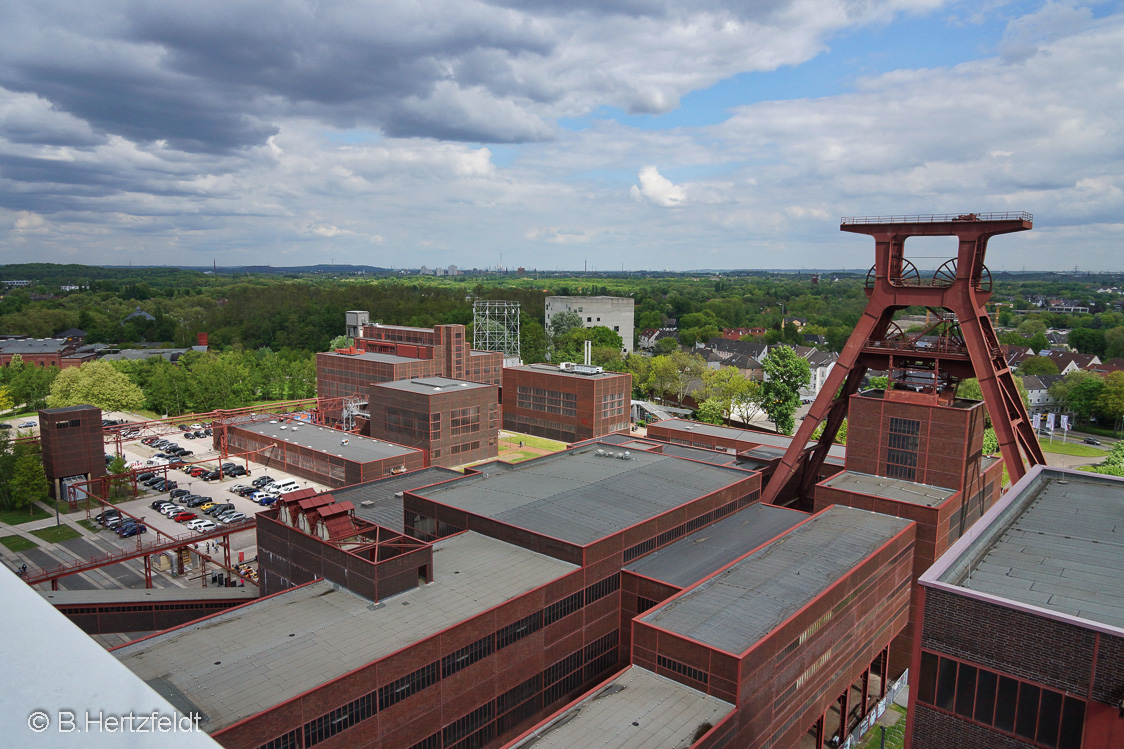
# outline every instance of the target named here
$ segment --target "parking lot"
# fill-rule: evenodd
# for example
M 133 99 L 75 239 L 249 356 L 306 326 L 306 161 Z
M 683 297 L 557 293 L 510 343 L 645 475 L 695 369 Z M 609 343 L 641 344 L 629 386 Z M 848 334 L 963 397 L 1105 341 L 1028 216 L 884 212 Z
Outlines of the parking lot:
M 268 508 L 260 505 L 248 498 L 237 495 L 231 489 L 239 485 L 250 486 L 253 480 L 268 476 L 277 481 L 292 479 L 303 489 L 310 488 L 325 492 L 329 487 L 291 474 L 266 468 L 256 463 L 234 457 L 221 461 L 211 439 L 185 439 L 173 433 L 162 436 L 174 443 L 192 450 L 194 454 L 184 459 L 188 461 L 183 467 L 157 466 L 144 469 L 166 476 L 191 494 L 206 497 L 220 503 L 231 503 L 236 510 L 250 517 Z M 175 538 L 194 533 L 182 522 L 176 522 L 150 506 L 157 499 L 170 500 L 169 491 L 154 491 L 138 485 L 143 490 L 136 499 L 114 502 L 125 513 L 140 518 L 150 530 L 140 538 L 145 541 L 154 541 L 156 530 Z M 245 467 L 250 473 L 234 478 L 224 475 L 209 481 L 189 475 L 182 469 L 195 465 L 217 470 L 224 461 Z M 253 529 L 232 534 L 231 547 L 236 559 L 239 551 L 249 558 L 256 556 L 256 535 Z M 148 461 L 162 450 L 134 441 L 124 443 L 124 457 L 127 463 Z M 135 542 L 134 538 L 114 539 L 124 549 Z M 200 518 L 208 518 L 199 508 L 185 508 Z M 183 506 L 183 497 L 176 500 L 177 505 Z

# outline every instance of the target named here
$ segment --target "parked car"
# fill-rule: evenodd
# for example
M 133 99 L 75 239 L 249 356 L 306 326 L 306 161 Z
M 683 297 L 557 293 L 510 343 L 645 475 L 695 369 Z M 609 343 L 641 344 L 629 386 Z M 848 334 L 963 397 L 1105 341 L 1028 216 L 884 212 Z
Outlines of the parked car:
M 103 524 L 109 528 L 114 528 L 122 523 L 124 519 L 121 515 L 114 515 L 116 516 L 111 516 L 106 519 Z
M 220 503 L 222 504 L 217 504 L 205 510 L 206 514 L 210 515 L 213 517 L 230 510 L 234 509 L 234 505 L 231 503 Z
M 271 495 L 267 495 L 259 500 L 258 499 L 258 504 L 264 507 L 269 507 L 276 503 L 280 498 Z
M 232 477 L 237 477 L 249 475 L 249 471 L 243 466 L 236 466 L 230 471 L 229 475 Z
M 151 503 L 150 506 L 153 509 L 158 510 L 165 506 L 174 505 L 174 503 L 164 499 L 160 499 Z
M 25 428 L 35 428 L 37 425 L 37 423 L 33 421 L 26 421 L 18 425 L 18 428 L 24 429 Z
M 143 524 L 135 523 L 120 532 L 121 537 L 130 537 L 143 534 L 147 532 L 147 527 Z
M 194 529 L 200 532 L 207 532 L 213 530 L 218 527 L 215 522 L 204 518 L 199 518 L 195 523 Z
M 219 522 L 227 525 L 239 522 L 246 519 L 246 515 L 238 511 L 227 513 L 218 517 Z
M 1091 437 L 1087 437 L 1083 440 L 1085 444 L 1094 445 L 1100 445 L 1103 443 L 1099 440 Z
M 193 437 L 196 439 L 204 439 L 206 436 L 203 432 L 202 430 L 193 433 Z
M 155 474 L 151 472 L 146 472 L 140 474 L 136 477 L 137 481 L 143 483 L 143 482 L 153 478 Z
M 220 479 L 221 475 L 220 471 L 216 470 L 212 470 L 201 475 L 201 477 L 204 481 L 208 481 Z
M 174 521 L 179 522 L 184 522 L 195 519 L 198 517 L 196 513 L 183 510 L 171 516 Z
M 111 517 L 120 517 L 120 511 L 115 509 L 109 509 L 95 516 L 95 521 L 104 525 Z
M 175 488 L 171 490 L 170 495 L 173 498 L 187 497 L 190 493 L 189 490 L 181 488 Z
M 269 475 L 264 475 L 252 481 L 251 484 L 255 487 L 260 488 L 264 486 L 273 482 L 273 480 Z

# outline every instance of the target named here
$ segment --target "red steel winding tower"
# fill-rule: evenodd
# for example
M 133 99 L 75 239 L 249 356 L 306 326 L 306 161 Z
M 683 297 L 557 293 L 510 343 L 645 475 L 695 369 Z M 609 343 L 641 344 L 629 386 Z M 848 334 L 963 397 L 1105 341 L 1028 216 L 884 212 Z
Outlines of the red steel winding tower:
M 939 401 L 952 401 L 959 380 L 977 377 L 1012 483 L 1017 481 L 1028 471 L 1023 458 L 1032 466 L 1046 462 L 985 308 L 992 291 L 991 275 L 984 263 L 987 241 L 992 236 L 1032 229 L 1032 216 L 1024 212 L 971 214 L 842 218 L 840 230 L 871 235 L 875 238 L 876 260 L 866 279 L 867 307 L 809 412 L 764 491 L 762 502 L 773 504 L 804 461 L 798 497 L 807 499 L 831 444 L 847 412 L 849 399 L 858 389 L 868 369 L 888 371 L 892 387 L 906 388 Z M 945 262 L 931 277 L 924 277 L 904 255 L 905 239 L 916 236 L 957 236 L 959 244 L 956 257 Z M 893 321 L 894 313 L 912 306 L 925 306 L 934 317 L 921 333 L 906 336 Z M 818 443 L 809 446 L 814 429 L 822 421 L 825 426 Z

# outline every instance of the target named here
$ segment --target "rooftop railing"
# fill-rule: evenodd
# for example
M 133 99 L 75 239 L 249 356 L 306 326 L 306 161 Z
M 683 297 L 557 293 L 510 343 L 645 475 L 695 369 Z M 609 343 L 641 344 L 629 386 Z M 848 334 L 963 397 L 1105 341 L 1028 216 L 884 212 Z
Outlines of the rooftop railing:
M 1032 213 L 1025 212 L 991 212 L 989 213 L 973 213 L 953 214 L 905 215 L 842 217 L 840 221 L 841 225 L 892 224 L 901 223 L 936 223 L 959 222 L 1000 221 L 1033 221 Z

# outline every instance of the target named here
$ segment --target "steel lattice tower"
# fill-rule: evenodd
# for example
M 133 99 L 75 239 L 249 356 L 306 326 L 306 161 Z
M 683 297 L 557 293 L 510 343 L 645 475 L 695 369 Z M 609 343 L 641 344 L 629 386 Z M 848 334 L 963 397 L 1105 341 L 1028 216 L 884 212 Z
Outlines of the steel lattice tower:
M 992 236 L 1032 229 L 1032 215 L 1022 212 L 950 215 L 842 218 L 840 230 L 874 236 L 876 260 L 866 279 L 867 308 L 764 491 L 761 501 L 772 504 L 804 462 L 799 497 L 808 497 L 829 448 L 847 412 L 849 397 L 858 390 L 867 369 L 884 370 L 901 381 L 929 381 L 921 388 L 937 397 L 951 398 L 958 380 L 977 377 L 1012 483 L 1022 478 L 1027 470 L 1022 457 L 1032 466 L 1046 462 L 985 307 L 992 291 L 991 276 L 984 263 L 987 241 Z M 911 236 L 956 236 L 959 241 L 957 256 L 944 263 L 931 277 L 924 277 L 904 255 L 904 241 Z M 893 322 L 894 313 L 911 306 L 923 306 L 937 313 L 938 343 L 903 334 Z M 815 427 L 822 421 L 825 427 L 818 443 L 808 448 Z
M 473 306 L 474 315 L 473 338 L 473 348 L 477 350 L 503 352 L 505 360 L 512 359 L 521 360 L 520 337 L 520 303 L 512 301 L 490 300 L 475 300 Z

